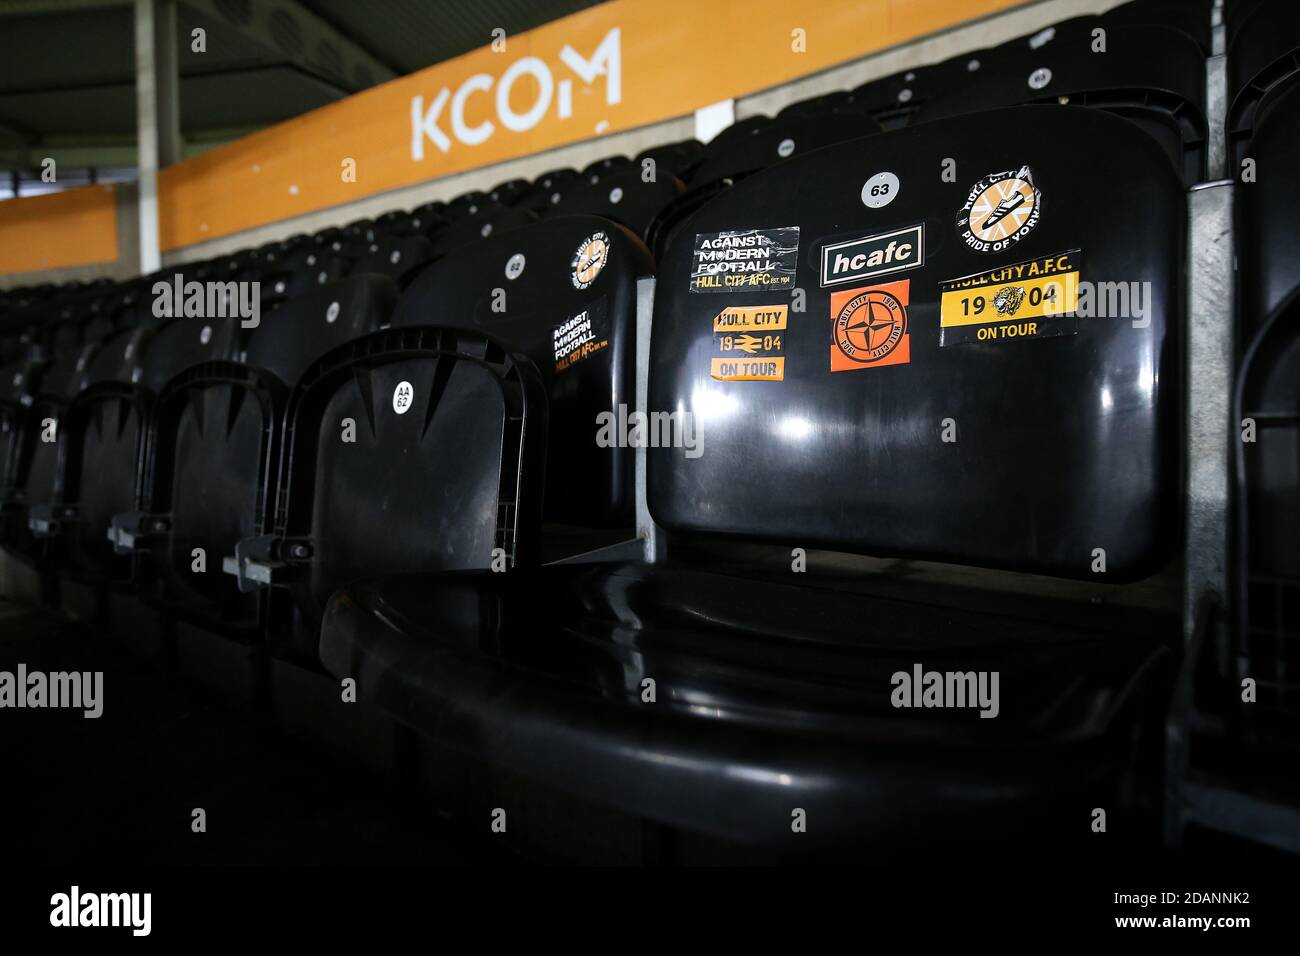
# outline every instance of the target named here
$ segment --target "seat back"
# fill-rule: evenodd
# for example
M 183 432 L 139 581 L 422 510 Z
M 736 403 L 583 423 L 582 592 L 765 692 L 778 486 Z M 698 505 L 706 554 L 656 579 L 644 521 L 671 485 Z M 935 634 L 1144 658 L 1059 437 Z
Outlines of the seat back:
M 285 564 L 285 581 L 298 617 L 296 648 L 314 655 L 320 617 L 328 598 L 340 587 L 357 579 L 403 571 L 505 568 L 536 561 L 542 464 L 545 454 L 546 399 L 540 376 L 529 360 L 476 331 L 423 326 L 380 331 L 335 350 L 310 369 L 290 398 L 272 560 Z
M 556 194 L 558 200 L 544 209 L 543 217 L 582 215 L 598 216 L 620 224 L 639 237 L 644 238 L 652 221 L 669 203 L 685 191 L 685 185 L 667 171 L 657 172 L 652 182 L 645 180 L 640 165 L 625 165 L 604 174 L 597 183 L 579 181 L 559 187 Z
M 1296 85 L 1300 72 L 1300 8 L 1287 0 L 1262 0 L 1231 33 L 1227 59 L 1229 107 L 1226 121 L 1230 169 L 1236 171 L 1251 150 L 1252 138 L 1272 100 L 1285 94 Z
M 1294 88 L 1274 100 L 1253 138 L 1250 151 L 1258 173 L 1252 182 L 1240 182 L 1235 186 L 1234 205 L 1240 282 L 1238 296 L 1238 343 L 1244 349 L 1293 294 L 1300 281 L 1300 239 L 1293 226 L 1294 209 L 1300 208 L 1300 180 L 1293 174 L 1300 156 L 1296 138 L 1300 135 L 1300 88 Z
M 654 519 L 673 533 L 721 535 L 1113 581 L 1142 577 L 1166 563 L 1178 541 L 1184 204 L 1180 183 L 1157 145 L 1131 124 L 1104 112 L 1065 107 L 1025 107 L 926 124 L 819 151 L 742 180 L 699 212 L 659 265 L 651 346 L 649 407 L 656 436 L 673 447 L 649 448 L 648 501 Z M 1033 127 L 1033 140 L 989 136 L 986 130 Z M 1097 182 L 1106 182 L 1105 217 L 1095 214 Z
M 240 331 L 237 319 L 175 319 L 158 328 L 144 327 L 120 333 L 106 342 L 88 372 L 88 386 L 69 403 L 66 428 L 66 457 L 61 472 L 58 505 L 75 509 L 75 518 L 62 526 L 59 544 L 71 567 L 85 575 L 125 576 L 131 567 L 116 554 L 108 534 L 115 515 L 136 509 L 150 456 L 158 395 L 168 381 L 189 366 L 234 355 Z
M 636 282 L 654 271 L 646 249 L 632 233 L 607 220 L 587 215 L 548 219 L 437 260 L 415 279 L 394 312 L 393 327 L 437 324 L 480 330 L 531 358 L 541 372 L 550 400 L 546 514 L 548 521 L 581 526 L 626 526 L 632 522 L 633 468 L 630 450 L 597 445 L 597 417 L 634 404 Z
M 1205 60 L 1203 50 L 1186 34 L 1166 27 L 1111 23 L 1098 19 L 1098 26 L 1106 22 L 1105 53 L 1098 53 L 1090 29 L 1066 30 L 1035 49 L 1023 43 L 1019 49 L 998 51 L 997 59 L 921 107 L 915 121 L 922 122 L 978 111 L 1032 103 L 1086 106 L 1112 111 L 1136 123 L 1161 144 L 1187 185 L 1202 181 L 1206 175 Z
M 262 318 L 261 324 L 248 335 L 239 362 L 213 361 L 194 366 L 169 382 L 159 401 L 156 447 L 142 497 L 141 512 L 164 521 L 169 533 L 151 543 L 141 573 L 148 581 L 150 594 L 189 616 L 215 621 L 227 629 L 247 629 L 256 625 L 256 601 L 240 592 L 234 580 L 221 572 L 221 562 L 245 538 L 269 533 L 287 393 L 307 368 L 332 349 L 373 330 L 388 319 L 398 294 L 394 283 L 385 277 L 364 273 L 312 291 Z M 201 549 L 204 560 L 195 571 L 196 549 Z
M 1220 659 L 1231 663 L 1226 683 L 1236 688 L 1247 675 L 1259 683 L 1258 701 L 1239 706 L 1236 715 L 1259 733 L 1294 747 L 1300 736 L 1300 683 L 1294 678 L 1300 663 L 1300 478 L 1300 268 L 1300 245 L 1291 218 L 1300 201 L 1300 186 L 1294 174 L 1300 157 L 1300 88 L 1295 88 L 1275 99 L 1256 131 L 1249 151 L 1258 164 L 1259 176 L 1235 186 L 1240 361 L 1231 420 L 1241 440 L 1233 441 L 1235 472 L 1232 560 L 1235 616 L 1232 647 Z

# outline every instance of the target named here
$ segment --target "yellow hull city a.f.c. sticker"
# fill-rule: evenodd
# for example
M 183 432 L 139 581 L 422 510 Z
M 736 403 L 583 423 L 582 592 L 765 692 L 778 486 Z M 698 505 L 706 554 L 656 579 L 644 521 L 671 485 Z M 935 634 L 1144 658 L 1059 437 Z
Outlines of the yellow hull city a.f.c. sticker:
M 1075 335 L 1078 328 L 1077 313 L 1082 252 L 1076 249 L 1069 251 L 996 268 L 962 278 L 940 283 L 940 347 L 960 344 Z
M 720 381 L 784 381 L 784 338 L 788 323 L 789 304 L 729 307 L 713 317 L 714 354 L 711 360 L 711 378 Z

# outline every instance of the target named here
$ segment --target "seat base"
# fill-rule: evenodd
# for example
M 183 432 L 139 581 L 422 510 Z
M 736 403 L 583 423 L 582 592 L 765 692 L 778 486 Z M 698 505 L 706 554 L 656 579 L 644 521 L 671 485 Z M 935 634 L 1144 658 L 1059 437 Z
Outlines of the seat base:
M 1153 688 L 1171 678 L 1177 619 L 1128 608 L 1129 633 L 1117 633 L 1110 608 L 1074 614 L 1066 623 L 1043 619 L 1018 595 L 996 610 L 873 595 L 869 590 L 662 565 L 568 564 L 503 574 L 480 572 L 399 576 L 344 589 L 329 604 L 322 630 L 321 659 L 334 677 L 356 679 L 359 696 L 431 738 L 498 767 L 656 822 L 749 845 L 785 845 L 800 809 L 809 821 L 800 852 L 859 842 L 882 846 L 920 837 L 968 842 L 996 834 L 997 840 L 1086 839 L 1094 807 L 1118 814 L 1152 807 L 1155 781 L 1135 777 L 1141 747 L 1158 746 L 1163 695 Z

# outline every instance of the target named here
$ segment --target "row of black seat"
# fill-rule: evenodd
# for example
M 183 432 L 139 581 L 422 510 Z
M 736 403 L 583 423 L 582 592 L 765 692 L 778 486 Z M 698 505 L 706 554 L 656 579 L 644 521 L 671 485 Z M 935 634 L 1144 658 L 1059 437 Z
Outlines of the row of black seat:
M 442 744 L 502 768 L 662 822 L 751 842 L 779 841 L 795 805 L 826 822 L 810 841 L 904 841 L 921 826 L 968 841 L 973 811 L 989 833 L 1072 832 L 1079 806 L 1149 810 L 1160 803 L 1159 745 L 1182 646 L 1181 604 L 1148 598 L 1178 572 L 1183 514 L 1186 188 L 1205 175 L 1204 69 L 1210 5 L 1138 2 L 1107 15 L 1109 80 L 1079 53 L 1098 21 L 1091 17 L 978 55 L 997 110 L 940 112 L 948 90 L 920 96 L 905 125 L 840 97 L 735 128 L 706 147 L 682 143 L 671 196 L 639 230 L 597 208 L 536 218 L 564 183 L 519 183 L 204 266 L 201 277 L 301 275 L 295 255 L 348 261 L 289 289 L 253 330 L 234 320 L 152 320 L 142 298 L 121 305 L 136 311 L 24 356 L 0 407 L 6 443 L 3 547 L 48 573 L 133 595 L 175 617 L 358 681 L 363 696 Z M 1293 714 L 1300 576 L 1294 291 L 1300 280 L 1288 215 L 1300 200 L 1294 162 L 1300 95 L 1273 83 L 1243 143 L 1261 174 L 1237 192 L 1241 356 L 1234 418 L 1257 421 L 1259 441 L 1237 444 L 1236 662 L 1269 679 L 1271 715 Z M 622 430 L 637 402 L 638 290 L 655 277 L 645 403 L 670 442 L 646 449 L 644 501 L 660 535 L 656 561 L 580 553 L 635 534 L 636 452 Z M 918 664 L 928 670 L 1001 673 L 999 718 L 952 710 L 899 712 L 889 678 Z M 1144 315 L 1054 315 L 1044 301 L 1084 283 L 1143 287 Z M 622 160 L 584 170 L 599 194 L 641 180 L 640 164 Z M 1281 7 L 1266 0 L 1230 24 L 1234 49 Z M 896 574 L 853 575 L 849 553 L 904 559 Z M 788 154 L 747 168 L 724 159 L 731 150 Z M 424 244 L 403 263 L 382 262 L 408 236 Z M 1002 62 L 1025 74 L 1025 91 L 995 80 Z M 968 568 L 970 577 L 927 573 L 917 559 Z
M 717 193 L 676 236 L 657 265 L 640 239 L 609 219 L 564 216 L 490 236 L 425 266 L 401 293 L 391 280 L 360 275 L 289 300 L 252 330 L 191 319 L 120 332 L 70 364 L 81 385 L 17 401 L 25 422 L 5 545 L 63 576 L 134 589 L 175 614 L 356 678 L 368 699 L 437 735 L 453 729 L 430 719 L 456 699 L 468 711 L 454 738 L 531 773 L 555 774 L 617 749 L 625 772 L 666 746 L 702 749 L 698 786 L 738 733 L 777 779 L 795 729 L 826 728 L 846 769 L 829 790 L 795 774 L 804 799 L 832 818 L 888 780 L 913 793 L 902 766 L 866 745 L 892 722 L 887 675 L 924 646 L 927 664 L 970 668 L 1026 639 L 1019 599 L 999 598 L 954 632 L 951 613 L 902 615 L 896 599 L 868 590 L 835 597 L 789 583 L 789 547 L 867 552 L 1120 583 L 1158 574 L 1177 553 L 1183 185 L 1159 145 L 1136 125 L 1103 110 L 1034 106 L 944 120 L 807 153 Z M 984 762 L 969 780 L 1008 769 L 1020 746 L 1058 747 L 1073 770 L 1020 785 L 1049 798 L 1128 774 L 1127 762 L 1074 754 L 1130 732 L 1144 688 L 1164 671 L 1177 620 L 1114 639 L 1115 615 L 1081 603 L 1047 642 L 1061 652 L 1002 665 L 1003 707 L 998 721 L 926 720 L 926 746 L 945 751 L 958 738 Z M 948 283 L 987 269 L 991 300 L 1002 268 L 1017 262 L 1093 281 L 1150 282 L 1150 321 L 1076 320 L 1040 337 L 1037 324 L 1000 317 L 987 328 L 1014 328 L 1026 337 L 960 336 Z M 634 410 L 637 283 L 656 275 L 647 410 L 667 417 L 677 442 L 648 449 L 647 506 L 670 543 L 666 565 L 606 561 L 540 566 L 564 526 L 631 528 L 634 473 L 630 441 L 601 442 L 599 426 Z M 785 546 L 786 574 L 731 572 L 672 549 L 735 539 Z M 1008 208 L 1006 225 L 963 207 L 985 187 L 1048 204 L 1042 217 Z M 898 272 L 854 251 L 891 235 L 915 239 Z M 1088 214 L 1088 183 L 1101 174 L 1112 184 L 1113 211 L 1103 223 Z M 888 204 L 868 203 L 863 186 L 875 171 L 893 172 L 900 185 Z M 613 764 L 587 781 L 601 800 L 628 786 Z M 662 682 L 660 720 L 637 710 L 645 677 Z M 983 136 L 990 123 L 1039 131 L 1030 141 Z M 692 714 L 707 699 L 729 716 L 707 729 Z M 491 699 L 528 702 L 529 721 L 488 705 Z M 675 624 L 684 616 L 704 628 L 707 652 Z M 648 733 L 646 746 L 617 747 L 611 734 Z M 759 787 L 759 802 L 794 799 L 777 785 Z M 948 157 L 960 174 L 950 183 L 931 173 Z M 42 420 L 58 420 L 57 442 L 40 443 Z M 819 618 L 815 642 L 798 631 Z M 960 804 L 979 789 L 950 791 Z

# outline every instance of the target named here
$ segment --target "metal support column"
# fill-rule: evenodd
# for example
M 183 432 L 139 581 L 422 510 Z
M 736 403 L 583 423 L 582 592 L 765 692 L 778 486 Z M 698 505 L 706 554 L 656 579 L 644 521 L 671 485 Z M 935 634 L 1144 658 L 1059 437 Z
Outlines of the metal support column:
M 158 195 L 158 171 L 180 157 L 178 69 L 176 42 L 176 10 L 174 0 L 135 0 L 135 48 L 139 187 L 138 210 L 139 226 L 140 272 L 147 275 L 161 268 Z

